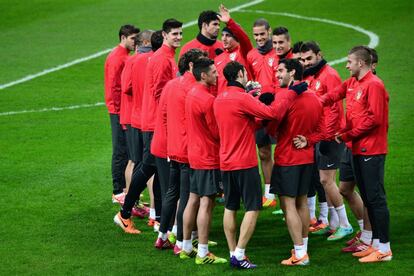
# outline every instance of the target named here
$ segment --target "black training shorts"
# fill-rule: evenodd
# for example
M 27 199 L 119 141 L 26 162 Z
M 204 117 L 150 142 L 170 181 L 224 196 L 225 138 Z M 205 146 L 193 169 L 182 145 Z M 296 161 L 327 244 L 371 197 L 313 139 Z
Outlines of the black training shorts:
M 240 199 L 243 201 L 244 207 L 246 211 L 256 211 L 261 210 L 262 206 L 262 193 L 261 180 L 257 166 L 252 168 L 232 171 L 224 171 L 222 174 L 223 185 L 224 189 L 225 203 L 225 207 L 226 209 L 235 211 L 240 209 Z
M 307 195 L 310 186 L 312 182 L 314 164 L 303 164 L 305 165 L 285 166 L 279 166 L 275 165 L 272 171 L 270 192 L 282 196 L 299 197 L 297 196 Z

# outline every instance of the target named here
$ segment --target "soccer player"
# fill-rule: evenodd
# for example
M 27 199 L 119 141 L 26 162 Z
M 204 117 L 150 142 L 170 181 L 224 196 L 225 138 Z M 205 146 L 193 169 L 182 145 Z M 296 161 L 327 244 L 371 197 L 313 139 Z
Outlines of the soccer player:
M 301 49 L 301 47 L 303 43 L 303 41 L 299 41 L 295 43 L 292 48 L 292 57 L 293 59 L 297 59 L 302 63 L 300 59 Z
M 170 160 L 170 171 L 168 187 L 163 204 L 162 215 L 158 238 L 155 243 L 155 247 L 159 249 L 165 249 L 173 246 L 167 237 L 167 231 L 171 221 L 173 219 L 178 199 L 180 200 L 177 212 L 177 240 L 174 249 L 174 254 L 179 254 L 183 246 L 183 215 L 189 196 L 189 171 L 187 147 L 187 140 L 185 109 L 185 98 L 191 86 L 196 82 L 191 72 L 194 61 L 207 54 L 199 49 L 190 49 L 180 58 L 179 67 L 180 77 L 169 82 L 164 89 L 165 96 L 165 100 L 162 117 L 164 118 L 164 123 L 166 134 L 166 151 L 167 155 Z M 190 244 L 192 249 L 191 239 Z
M 123 25 L 119 31 L 119 37 L 120 43 L 108 56 L 105 62 L 104 73 L 105 95 L 105 102 L 108 109 L 111 124 L 112 138 L 112 174 L 113 190 L 112 201 L 115 203 L 123 203 L 125 195 L 123 191 L 126 185 L 125 180 L 125 169 L 128 162 L 125 134 L 119 121 L 121 94 L 121 74 L 126 60 L 130 52 L 134 50 L 134 39 L 140 30 L 132 25 Z
M 181 49 L 180 53 L 180 57 L 189 50 L 194 48 L 202 50 L 208 53 L 208 58 L 214 59 L 218 55 L 223 52 L 223 46 L 221 41 L 217 39 L 220 28 L 220 23 L 217 12 L 209 10 L 200 13 L 198 20 L 199 33 L 196 38 L 186 43 Z
M 274 48 L 279 59 L 279 60 L 285 58 L 289 59 L 293 57 L 291 45 L 291 38 L 289 32 L 287 28 L 282 26 L 279 26 L 273 30 L 272 36 L 273 48 Z
M 143 151 L 143 143 L 141 121 L 141 114 L 145 75 L 145 71 L 149 60 L 156 50 L 157 50 L 162 46 L 163 40 L 162 31 L 158 31 L 154 32 L 149 30 L 146 30 L 139 33 L 137 40 L 138 53 L 139 53 L 133 63 L 131 71 L 132 93 L 132 99 L 133 103 L 132 106 L 131 121 L 133 136 L 133 140 L 136 159 L 135 163 L 137 167 L 141 161 L 142 163 Z M 160 205 L 154 203 L 153 187 L 153 181 L 150 179 L 147 183 L 148 191 L 150 198 L 150 208 L 148 226 L 154 226 L 156 219 L 156 214 L 161 212 L 156 210 L 154 209 Z M 136 214 L 141 217 L 136 211 L 140 212 L 141 208 L 134 208 L 132 210 L 132 215 L 135 216 Z
M 230 252 L 230 266 L 245 269 L 255 268 L 257 266 L 250 262 L 245 255 L 246 246 L 254 231 L 259 211 L 262 207 L 262 196 L 261 181 L 257 165 L 258 165 L 255 141 L 255 132 L 257 125 L 256 118 L 280 121 L 293 100 L 297 97 L 293 92 L 287 94 L 285 98 L 281 98 L 270 106 L 265 105 L 244 90 L 247 82 L 247 71 L 239 62 L 231 61 L 224 68 L 223 73 L 228 83 L 227 87 L 219 93 L 214 103 L 214 112 L 219 131 L 220 141 L 220 168 L 223 174 L 223 181 L 225 201 L 225 208 L 223 220 L 224 230 Z M 236 241 L 236 230 L 237 224 L 236 219 L 237 211 L 240 207 L 240 199 L 242 199 L 246 211 L 241 224 L 239 239 Z
M 348 203 L 354 215 L 358 222 L 360 229 L 352 240 L 347 241 L 348 246 L 342 249 L 343 252 L 353 252 L 351 253 L 362 251 L 368 248 L 372 239 L 372 230 L 367 209 L 363 204 L 361 197 L 355 190 L 356 183 L 354 173 L 352 169 L 352 143 L 347 143 L 342 157 L 340 169 L 340 184 L 339 188 L 341 193 Z M 376 67 L 378 63 L 378 56 L 376 50 L 368 47 L 366 47 L 368 51 L 369 49 L 372 60 L 371 67 L 372 74 L 376 74 Z
M 315 158 L 319 171 L 320 181 L 328 198 L 328 207 L 331 214 L 335 214 L 330 219 L 329 224 L 329 228 L 336 231 L 326 239 L 329 241 L 333 241 L 341 239 L 353 233 L 353 228 L 349 223 L 343 199 L 336 184 L 336 171 L 339 167 L 340 163 L 341 155 L 343 151 L 343 144 L 339 144 L 334 141 L 335 134 L 339 131 L 344 122 L 343 116 L 343 105 L 341 100 L 329 106 L 324 107 L 325 132 L 324 137 L 326 138 L 315 146 Z M 315 91 L 316 95 L 320 97 L 342 83 L 339 75 L 336 70 L 329 66 L 323 56 L 319 46 L 315 41 L 304 42 L 301 48 L 301 59 L 305 69 L 304 76 L 311 90 Z M 325 221 L 320 221 L 311 226 L 318 230 L 314 233 L 325 233 L 329 231 Z
M 143 133 L 143 142 L 144 146 L 143 155 L 143 160 L 140 166 L 134 168 L 131 185 L 129 190 L 125 198 L 125 202 L 121 211 L 115 215 L 114 222 L 126 232 L 139 235 L 140 231 L 136 229 L 131 219 L 131 211 L 136 201 L 145 187 L 147 182 L 156 172 L 155 159 L 150 150 L 153 133 L 155 126 L 155 117 L 157 113 L 158 102 L 165 84 L 170 80 L 176 77 L 177 67 L 174 59 L 175 51 L 180 45 L 182 38 L 182 23 L 174 19 L 166 19 L 163 24 L 163 45 L 153 55 L 149 61 L 145 73 L 144 90 L 142 108 L 142 120 L 141 124 Z M 159 181 L 157 175 L 154 176 L 154 197 L 161 196 L 155 193 L 159 190 Z
M 134 55 L 129 55 L 126 60 L 124 67 L 121 74 L 121 92 L 120 119 L 120 123 L 125 131 L 126 144 L 127 146 L 128 163 L 125 170 L 125 175 L 126 187 L 125 192 L 127 193 L 130 184 L 132 173 L 133 168 L 136 162 L 135 151 L 133 147 L 133 134 L 131 124 L 132 100 L 132 76 L 131 72 L 133 63 L 138 55 L 138 50 L 137 40 L 138 34 L 134 40 Z
M 208 238 L 214 203 L 214 199 L 219 190 L 220 175 L 219 164 L 219 139 L 218 128 L 214 116 L 213 105 L 215 98 L 211 91 L 210 87 L 216 85 L 217 75 L 217 71 L 214 65 L 214 60 L 203 58 L 195 61 L 192 72 L 197 82 L 187 94 L 185 111 L 186 115 L 187 137 L 188 141 L 192 141 L 188 145 L 188 158 L 190 166 L 192 170 L 190 176 L 190 196 L 184 214 L 184 234 L 183 249 L 180 254 L 180 258 L 187 258 L 197 253 L 195 261 L 196 264 L 212 264 L 227 263 L 226 259 L 220 258 L 209 252 L 208 243 Z M 197 221 L 198 237 L 198 250 L 194 252 L 191 240 L 189 239 L 196 220 Z
M 294 250 L 292 250 L 290 258 L 282 261 L 281 264 L 286 265 L 305 265 L 309 264 L 309 257 L 307 253 L 309 218 L 309 213 L 307 205 L 307 195 L 313 172 L 314 154 L 313 145 L 323 137 L 323 124 L 322 107 L 315 93 L 308 90 L 299 96 L 289 108 L 282 122 L 271 122 L 269 125 L 269 132 L 278 137 L 278 143 L 274 155 L 275 163 L 272 174 L 271 185 L 271 191 L 278 194 L 285 217 L 290 236 L 294 244 Z M 288 92 L 286 88 L 290 87 L 296 81 L 302 81 L 303 68 L 299 61 L 295 59 L 281 59 L 279 63 L 276 74 L 279 82 L 280 88 L 276 95 L 276 99 Z
M 273 49 L 271 36 L 272 34 L 271 28 L 269 23 L 265 18 L 260 18 L 255 21 L 253 25 L 253 34 L 257 47 L 250 50 L 247 56 L 247 62 L 251 72 L 253 80 L 260 83 L 263 91 L 274 91 L 276 82 L 275 73 L 278 61 L 278 57 Z M 264 127 L 256 131 L 256 143 L 258 147 L 260 161 L 265 183 L 265 192 L 262 199 L 263 207 L 272 207 L 276 206 L 275 196 L 269 192 L 270 186 L 270 179 L 272 168 L 271 145 L 276 142 L 266 133 Z
M 384 185 L 384 173 L 385 157 L 387 152 L 388 108 L 389 97 L 382 81 L 372 73 L 371 68 L 372 59 L 370 50 L 363 46 L 355 46 L 349 52 L 346 68 L 350 71 L 351 77 L 339 86 L 322 97 L 323 104 L 329 105 L 346 97 L 347 104 L 346 127 L 336 134 L 335 138 L 338 143 L 345 142 L 352 142 L 353 166 L 358 187 L 365 206 L 367 207 L 373 233 L 372 245 L 363 251 L 353 253 L 355 257 L 360 257 L 359 262 L 364 263 L 390 261 L 392 257 L 389 239 L 389 212 L 386 199 Z
M 226 86 L 226 80 L 223 74 L 223 70 L 226 65 L 231 61 L 236 61 L 242 64 L 246 68 L 248 68 L 246 59 L 248 53 L 253 47 L 246 33 L 231 17 L 229 11 L 221 4 L 219 8 L 220 12 L 218 16 L 221 22 L 226 23 L 226 27 L 222 29 L 222 37 L 224 52 L 215 58 L 215 65 L 217 69 L 218 73 L 218 82 L 217 86 L 219 92 L 223 90 Z M 248 79 L 251 79 L 251 74 L 249 70 L 247 70 L 248 74 Z

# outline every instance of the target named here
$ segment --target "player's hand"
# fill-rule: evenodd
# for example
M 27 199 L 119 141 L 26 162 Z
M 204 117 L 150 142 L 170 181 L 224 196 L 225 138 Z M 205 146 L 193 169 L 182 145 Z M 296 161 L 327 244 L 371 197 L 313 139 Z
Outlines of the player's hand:
M 259 97 L 259 101 L 260 101 L 266 105 L 271 105 L 275 98 L 274 94 L 267 92 L 266 93 L 262 93 Z
M 342 137 L 341 138 L 342 134 L 338 133 L 336 133 L 335 136 L 335 141 L 339 144 L 343 142 Z
M 301 83 L 294 85 L 289 86 L 289 90 L 295 91 L 294 92 L 298 95 L 299 95 L 306 91 L 308 87 L 308 84 L 305 82 L 301 82 Z
M 299 149 L 305 148 L 308 145 L 306 137 L 302 135 L 297 135 L 297 136 L 293 138 L 293 142 L 296 148 Z
M 222 4 L 219 7 L 219 14 L 218 16 L 219 20 L 225 23 L 228 23 L 231 18 L 229 10 Z

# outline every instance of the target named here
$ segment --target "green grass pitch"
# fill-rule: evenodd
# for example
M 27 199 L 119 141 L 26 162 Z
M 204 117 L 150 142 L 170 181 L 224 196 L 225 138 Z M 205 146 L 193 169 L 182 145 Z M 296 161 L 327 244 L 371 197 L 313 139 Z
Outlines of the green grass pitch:
M 103 101 L 103 72 L 105 55 L 23 83 L 0 90 L 0 275 L 30 274 L 47 275 L 54 274 L 173 275 L 196 274 L 202 275 L 239 274 L 227 265 L 209 266 L 197 266 L 191 261 L 182 261 L 173 256 L 171 252 L 159 252 L 152 247 L 156 236 L 142 221 L 136 220 L 137 226 L 145 231 L 139 236 L 126 235 L 111 221 L 118 208 L 111 203 L 111 186 L 110 163 L 111 150 L 109 117 L 104 106 L 66 110 L 7 115 L 6 112 L 90 104 Z M 284 222 L 266 209 L 261 213 L 255 233 L 248 246 L 247 254 L 260 267 L 255 271 L 242 272 L 249 274 L 319 274 L 414 275 L 412 237 L 414 218 L 412 205 L 413 179 L 413 91 L 412 74 L 414 50 L 411 44 L 412 38 L 414 6 L 410 0 L 393 1 L 339 0 L 292 1 L 268 0 L 245 9 L 290 13 L 333 20 L 359 26 L 379 35 L 379 59 L 378 74 L 383 80 L 390 95 L 389 153 L 387 157 L 385 178 L 389 206 L 391 213 L 391 240 L 394 257 L 393 262 L 361 266 L 352 256 L 339 252 L 343 242 L 328 242 L 319 237 L 310 236 L 309 247 L 311 265 L 307 267 L 282 267 L 278 262 L 288 256 L 292 245 Z M 5 84 L 52 67 L 116 46 L 119 26 L 125 23 L 132 23 L 142 28 L 159 29 L 164 18 L 175 17 L 184 22 L 195 20 L 202 9 L 217 9 L 220 1 L 212 0 L 189 1 L 109 0 L 102 1 L 86 0 L 26 0 L 20 1 L 0 0 L 0 84 Z M 250 34 L 253 20 L 261 16 L 268 19 L 272 26 L 285 25 L 290 29 L 293 41 L 313 39 L 319 41 L 328 61 L 344 57 L 351 46 L 368 43 L 370 38 L 349 28 L 313 21 L 306 21 L 290 17 L 250 12 L 235 12 L 231 14 Z M 222 226 L 223 206 L 215 210 L 210 239 L 220 242 L 219 247 L 210 249 L 219 256 L 229 256 Z M 184 42 L 192 39 L 197 34 L 197 26 L 184 28 Z M 342 62 L 334 66 L 345 80 L 349 75 Z M 247 3 L 247 0 L 223 1 L 230 8 Z M 352 225 L 358 226 L 350 214 Z

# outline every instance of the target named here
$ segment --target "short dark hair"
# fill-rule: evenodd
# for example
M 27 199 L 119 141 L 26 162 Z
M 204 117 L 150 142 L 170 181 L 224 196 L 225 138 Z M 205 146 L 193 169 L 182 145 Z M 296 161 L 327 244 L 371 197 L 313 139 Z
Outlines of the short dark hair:
M 151 36 L 151 47 L 154 52 L 159 49 L 162 45 L 163 43 L 163 39 L 162 30 L 157 30 L 159 31 L 155 31 Z
M 288 72 L 291 72 L 292 70 L 296 70 L 295 71 L 294 79 L 297 80 L 301 81 L 303 77 L 303 67 L 300 62 L 296 59 L 284 59 L 286 58 L 279 60 L 279 64 L 284 64 Z
M 231 61 L 233 62 L 230 62 L 225 66 L 223 70 L 223 74 L 228 82 L 231 81 L 235 81 L 238 77 L 238 72 L 240 71 L 244 72 L 244 68 L 245 69 L 243 65 L 236 61 Z
M 287 28 L 282 26 L 280 26 L 276 28 L 273 31 L 273 35 L 286 35 L 284 36 L 288 39 L 286 40 L 290 40 L 290 37 L 289 32 Z
M 208 25 L 212 21 L 219 20 L 218 15 L 218 13 L 214 11 L 210 10 L 206 10 L 201 12 L 198 18 L 198 26 L 200 31 L 202 28 L 202 24 L 205 23 Z
M 361 46 L 356 46 L 351 49 L 348 54 L 350 55 L 352 54 L 356 56 L 357 58 L 358 59 L 363 60 L 369 67 L 372 63 L 372 59 L 371 52 L 370 48 L 366 46 L 360 45 Z
M 264 26 L 266 30 L 269 30 L 270 29 L 270 25 L 268 21 L 267 20 L 263 18 L 260 18 L 258 19 L 254 22 L 253 27 L 255 27 Z
M 194 65 L 194 62 L 202 57 L 206 57 L 208 56 L 207 52 L 203 51 L 199 49 L 193 48 L 195 49 L 191 49 L 184 54 L 183 54 L 179 60 L 178 65 L 180 75 L 182 75 L 187 71 L 190 69 L 189 65 L 191 61 Z
M 130 24 L 122 25 L 119 31 L 119 41 L 121 41 L 121 37 L 123 36 L 127 37 L 133 34 L 138 34 L 140 31 L 140 29 L 136 27 L 135 26 Z
M 149 30 L 146 30 L 142 31 L 136 36 L 134 41 L 136 46 L 141 46 L 144 40 L 148 40 L 149 42 L 151 39 L 151 37 L 154 32 L 155 31 Z
M 295 43 L 292 48 L 292 53 L 295 54 L 299 53 L 301 52 L 301 48 L 303 44 L 303 41 L 299 41 Z
M 202 58 L 200 58 L 196 59 L 193 63 L 193 70 L 192 72 L 196 80 L 199 81 L 201 80 L 201 74 L 204 73 L 208 73 L 210 70 L 210 66 L 213 65 L 214 65 L 214 61 L 206 57 Z
M 372 63 L 378 63 L 378 55 L 377 51 L 373 48 L 366 47 L 369 48 L 371 55 Z
M 162 31 L 168 33 L 172 30 L 170 29 L 178 28 L 182 27 L 183 23 L 173 18 L 171 18 L 164 21 L 162 27 Z
M 303 43 L 300 50 L 303 53 L 307 52 L 311 50 L 313 53 L 318 54 L 320 52 L 320 48 L 317 42 L 313 41 L 308 41 L 304 43 Z

